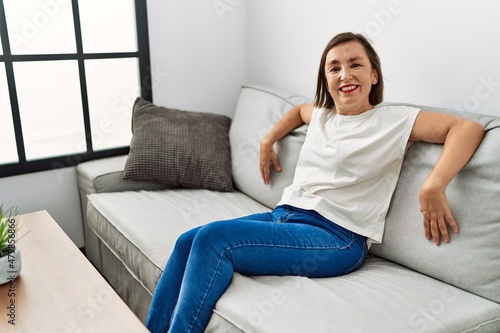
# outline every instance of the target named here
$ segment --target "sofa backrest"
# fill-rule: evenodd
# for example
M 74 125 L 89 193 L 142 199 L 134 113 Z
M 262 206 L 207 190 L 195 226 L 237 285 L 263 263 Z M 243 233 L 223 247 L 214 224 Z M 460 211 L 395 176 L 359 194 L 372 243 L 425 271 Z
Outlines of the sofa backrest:
M 291 184 L 301 147 L 305 139 L 306 129 L 305 125 L 298 128 L 276 144 L 275 148 L 283 171 L 279 173 L 272 171 L 270 185 L 265 185 L 261 177 L 259 165 L 260 143 L 263 138 L 286 112 L 290 110 L 295 105 L 308 102 L 305 98 L 273 89 L 256 86 L 243 86 L 239 98 L 234 116 L 232 121 L 229 135 L 231 146 L 233 181 L 235 188 L 272 209 L 279 201 L 284 188 Z
M 442 243 L 439 247 L 425 239 L 422 216 L 420 212 L 419 193 L 422 184 L 436 162 L 442 150 L 442 145 L 423 143 L 414 143 L 407 151 L 396 190 L 393 196 L 387 219 L 382 245 L 372 245 L 370 252 L 488 299 L 500 303 L 500 118 L 496 117 L 423 106 L 416 106 L 426 110 L 454 114 L 477 121 L 485 127 L 486 134 L 481 144 L 471 160 L 452 181 L 447 188 L 447 194 L 452 213 L 459 227 L 459 234 L 454 234 L 450 231 L 451 243 Z
M 459 234 L 451 234 L 451 243 L 443 243 L 438 247 L 425 239 L 418 197 L 420 188 L 436 161 L 442 149 L 442 145 L 423 143 L 414 143 L 407 152 L 398 183 L 387 218 L 383 244 L 371 246 L 370 252 L 488 299 L 500 303 L 500 118 L 425 106 L 411 105 L 426 110 L 459 115 L 480 122 L 487 130 L 486 136 L 472 159 L 446 189 L 452 212 L 460 228 Z M 307 102 L 305 98 L 266 88 L 253 86 L 244 86 L 241 93 L 230 131 L 234 183 L 236 188 L 265 205 L 272 207 L 280 200 L 283 189 L 292 182 L 294 171 L 307 127 L 302 126 L 275 145 L 283 169 L 281 173 L 273 172 L 270 185 L 263 185 L 259 169 L 259 149 L 261 140 L 284 114 L 294 105 Z

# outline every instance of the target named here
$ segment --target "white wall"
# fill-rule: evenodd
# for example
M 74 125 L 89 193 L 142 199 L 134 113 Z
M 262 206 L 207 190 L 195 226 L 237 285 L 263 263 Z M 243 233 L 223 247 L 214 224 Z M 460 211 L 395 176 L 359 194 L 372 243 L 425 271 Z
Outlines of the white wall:
M 157 104 L 187 110 L 232 115 L 241 85 L 246 82 L 246 2 L 242 0 L 148 0 L 148 15 L 151 61 L 153 72 L 153 101 Z
M 22 214 L 43 210 L 47 210 L 48 212 L 78 247 L 84 247 L 83 225 L 81 213 L 79 194 L 77 186 L 75 168 L 64 168 L 57 170 L 53 170 L 5 178 L 0 178 L 0 203 L 3 203 L 5 209 L 16 206 Z
M 313 98 L 316 84 L 317 69 L 322 51 L 327 43 L 335 34 L 345 31 L 362 32 L 370 38 L 381 59 L 386 88 L 385 100 L 453 108 L 500 116 L 500 67 L 497 62 L 500 57 L 500 1 L 492 0 L 363 0 L 342 1 L 322 0 L 253 0 L 247 2 L 248 42 L 248 78 L 251 83 L 272 86 Z

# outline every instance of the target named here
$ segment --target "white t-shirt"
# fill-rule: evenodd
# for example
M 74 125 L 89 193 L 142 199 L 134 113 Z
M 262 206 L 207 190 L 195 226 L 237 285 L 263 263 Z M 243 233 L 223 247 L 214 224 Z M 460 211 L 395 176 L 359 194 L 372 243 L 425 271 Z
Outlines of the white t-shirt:
M 296 169 L 293 183 L 284 190 L 280 204 L 286 204 L 299 208 L 313 210 L 333 222 L 356 233 L 367 237 L 369 243 L 382 243 L 385 220 L 391 199 L 396 186 L 411 132 L 419 109 L 405 106 L 384 106 L 375 108 L 355 116 L 337 115 L 334 111 L 318 108 L 314 109 Z

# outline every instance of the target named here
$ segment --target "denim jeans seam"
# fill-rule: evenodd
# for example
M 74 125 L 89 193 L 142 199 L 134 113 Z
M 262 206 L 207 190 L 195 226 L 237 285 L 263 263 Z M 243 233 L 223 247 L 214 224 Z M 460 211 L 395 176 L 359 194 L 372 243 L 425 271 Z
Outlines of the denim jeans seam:
M 356 262 L 355 264 L 345 271 L 345 274 L 351 273 L 351 272 L 355 271 L 360 264 L 361 263 L 363 262 L 364 255 L 364 251 L 363 251 L 359 258 Z
M 170 324 L 171 324 L 175 308 L 176 303 L 177 304 L 179 296 L 180 293 L 177 293 L 177 295 L 175 299 L 175 303 L 174 301 L 173 306 L 169 311 L 171 315 L 170 316 L 168 321 L 167 324 L 163 330 L 164 333 L 167 333 L 170 328 Z
M 346 270 L 345 274 L 351 273 L 352 272 L 357 269 L 356 267 L 360 266 L 360 265 L 364 260 L 365 256 L 366 258 L 367 249 L 366 244 L 367 243 L 363 244 L 363 248 L 359 258 L 353 266 Z
M 344 246 L 335 246 L 337 247 L 329 246 L 321 246 L 323 247 L 315 246 L 310 246 L 288 245 L 275 245 L 263 243 L 254 243 L 242 244 L 229 247 L 224 250 L 223 250 L 222 254 L 225 254 L 225 252 L 241 247 L 252 246 L 275 247 L 280 248 L 301 249 L 308 250 L 344 250 L 352 246 L 352 244 L 355 242 L 352 238 L 350 243 Z
M 191 324 L 190 322 L 189 328 L 187 333 L 191 332 L 192 329 L 197 320 L 203 306 L 206 300 L 208 295 L 208 291 L 212 288 L 213 285 L 215 280 L 215 275 L 216 277 L 221 262 L 223 258 L 226 251 L 225 249 L 221 254 L 219 258 L 213 274 L 210 281 L 208 288 L 207 288 L 205 293 L 204 293 L 202 301 L 199 307 L 198 308 L 193 320 Z

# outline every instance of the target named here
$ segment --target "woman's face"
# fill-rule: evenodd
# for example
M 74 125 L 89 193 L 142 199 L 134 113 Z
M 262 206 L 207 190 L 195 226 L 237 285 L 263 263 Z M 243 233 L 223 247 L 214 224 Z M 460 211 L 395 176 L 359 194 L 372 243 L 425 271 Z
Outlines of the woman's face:
M 326 78 L 328 83 L 329 91 L 335 103 L 337 113 L 343 115 L 356 115 L 371 109 L 372 107 L 369 101 L 369 94 L 371 90 L 372 84 L 377 83 L 378 77 L 376 70 L 372 68 L 370 61 L 363 47 L 359 42 L 353 41 L 340 44 L 334 47 L 327 53 L 325 69 Z

